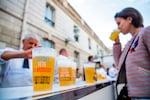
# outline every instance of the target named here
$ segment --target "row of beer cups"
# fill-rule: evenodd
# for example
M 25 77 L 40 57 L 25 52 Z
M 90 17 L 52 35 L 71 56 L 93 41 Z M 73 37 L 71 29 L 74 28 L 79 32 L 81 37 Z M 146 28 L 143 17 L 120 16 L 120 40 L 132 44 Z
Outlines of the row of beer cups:
M 42 48 L 34 48 L 32 52 L 33 72 L 32 78 L 33 80 L 33 89 L 34 91 L 38 91 L 51 90 L 53 86 L 54 78 L 54 71 L 56 60 L 56 51 L 54 49 L 50 48 L 46 48 L 40 47 Z M 58 61 L 58 68 L 59 84 L 61 86 L 65 86 L 74 85 L 76 82 L 76 63 L 68 59 L 69 60 L 67 60 L 61 59 L 63 60 Z
M 54 72 L 56 56 L 56 51 L 54 49 L 50 48 L 45 48 L 41 47 L 43 48 L 34 48 L 32 52 L 32 56 L 33 56 L 32 60 L 33 72 L 33 90 L 36 91 L 51 90 L 53 86 L 54 76 Z M 62 86 L 66 86 L 75 85 L 76 81 L 76 70 L 77 64 L 69 59 L 67 60 L 61 59 L 63 60 L 58 61 L 58 71 L 59 85 Z M 103 76 L 101 75 L 102 71 L 99 69 L 95 70 L 95 64 L 93 63 L 87 63 L 89 64 L 84 64 L 84 68 L 86 80 L 87 85 L 88 84 L 92 84 L 96 82 L 96 80 L 100 80 L 105 79 L 105 75 Z

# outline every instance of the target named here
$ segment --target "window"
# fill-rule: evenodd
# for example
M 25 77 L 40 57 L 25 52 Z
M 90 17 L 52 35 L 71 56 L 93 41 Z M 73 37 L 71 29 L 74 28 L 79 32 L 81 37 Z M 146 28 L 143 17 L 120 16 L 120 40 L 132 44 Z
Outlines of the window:
M 49 24 L 50 26 L 54 26 L 55 22 L 54 21 L 54 12 L 55 12 L 54 8 L 47 4 L 46 3 L 45 12 L 45 22 Z
M 76 51 L 74 51 L 74 60 L 77 64 L 78 67 L 79 64 L 79 53 Z
M 89 37 L 88 40 L 89 50 L 91 50 L 91 41 Z
M 42 47 L 55 48 L 55 43 L 53 41 L 45 39 L 44 39 L 41 41 Z
M 77 43 L 79 40 L 79 36 L 78 32 L 79 34 L 79 30 L 78 26 L 74 25 L 74 29 L 73 30 L 74 34 L 74 38 Z
M 99 46 L 97 44 L 97 55 L 99 55 Z
M 97 47 L 96 52 L 94 56 L 94 59 L 98 59 L 99 55 L 99 46 L 97 44 L 96 49 Z

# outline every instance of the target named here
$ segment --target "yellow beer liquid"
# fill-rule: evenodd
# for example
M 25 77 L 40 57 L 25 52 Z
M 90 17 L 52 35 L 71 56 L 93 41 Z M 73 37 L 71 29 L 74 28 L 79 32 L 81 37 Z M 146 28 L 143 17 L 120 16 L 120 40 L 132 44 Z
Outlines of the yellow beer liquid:
M 95 73 L 95 68 L 93 67 L 85 67 L 84 70 L 85 70 L 85 74 L 86 82 L 87 84 L 91 84 L 95 83 L 96 80 L 95 79 L 96 71 Z
M 116 40 L 120 32 L 119 30 L 115 30 L 111 33 L 110 38 L 113 42 L 114 41 Z
M 105 80 L 107 78 L 98 73 L 97 76 L 97 80 Z
M 73 84 L 73 86 L 76 82 L 76 69 L 72 69 L 71 78 L 71 84 Z
M 36 56 L 32 58 L 33 66 L 33 89 L 34 91 L 38 91 L 51 90 L 52 88 L 54 77 L 54 69 L 55 59 L 54 57 L 40 56 Z
M 70 67 L 58 67 L 59 78 L 59 82 L 60 86 L 67 86 L 71 85 L 71 78 L 72 68 Z

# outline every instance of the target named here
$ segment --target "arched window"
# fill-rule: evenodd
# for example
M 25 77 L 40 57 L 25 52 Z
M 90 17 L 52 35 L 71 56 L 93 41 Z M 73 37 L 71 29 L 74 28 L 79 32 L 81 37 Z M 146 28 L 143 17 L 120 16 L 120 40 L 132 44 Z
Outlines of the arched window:
M 55 48 L 55 43 L 52 41 L 47 39 L 43 39 L 41 42 L 42 47 Z

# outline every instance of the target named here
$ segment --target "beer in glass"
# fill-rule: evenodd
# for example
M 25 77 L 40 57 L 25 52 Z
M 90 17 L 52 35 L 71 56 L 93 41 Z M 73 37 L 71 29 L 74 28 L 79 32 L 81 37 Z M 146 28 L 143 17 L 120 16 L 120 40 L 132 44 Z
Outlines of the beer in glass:
M 34 91 L 38 91 L 51 90 L 52 88 L 54 77 L 54 73 L 55 59 L 56 53 L 54 49 L 49 48 L 45 48 L 41 47 L 43 48 L 34 48 L 32 52 L 33 57 L 32 60 L 33 64 L 32 62 L 33 66 L 33 89 Z
M 59 61 L 58 62 L 58 68 L 59 82 L 60 86 L 67 86 L 71 85 L 71 77 L 72 69 L 71 65 L 70 60 L 61 60 Z
M 96 77 L 95 64 L 93 63 L 86 63 L 88 64 L 84 64 L 84 69 L 86 82 L 88 84 L 92 84 L 96 82 Z
M 96 69 L 97 79 L 98 81 L 103 80 L 107 79 L 106 78 L 106 71 L 102 68 L 98 69 Z
M 114 41 L 116 40 L 120 32 L 120 30 L 118 29 L 116 29 L 111 33 L 110 38 L 113 42 Z

